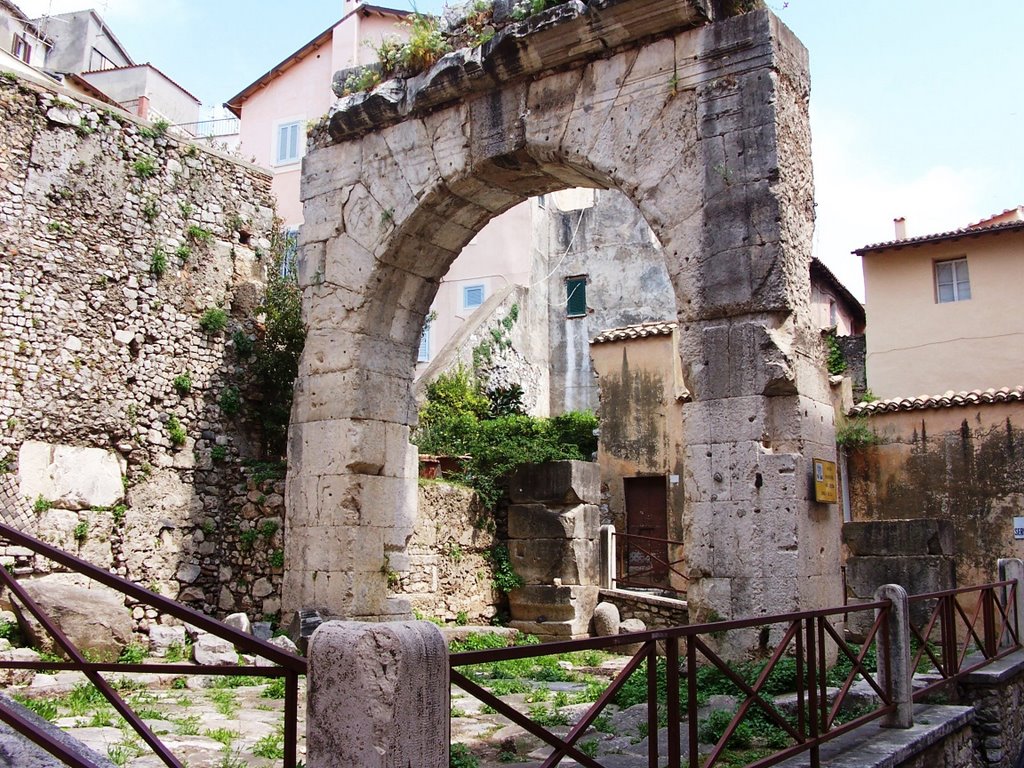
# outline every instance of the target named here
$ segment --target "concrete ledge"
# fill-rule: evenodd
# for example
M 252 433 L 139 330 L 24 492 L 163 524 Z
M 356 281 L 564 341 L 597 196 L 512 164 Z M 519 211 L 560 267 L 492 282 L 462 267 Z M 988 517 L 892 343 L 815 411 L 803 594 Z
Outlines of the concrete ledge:
M 1024 650 L 1019 650 L 1003 658 L 992 662 L 980 669 L 969 673 L 963 676 L 960 682 L 965 684 L 983 686 L 994 686 L 1002 683 L 1024 674 Z M 968 656 L 963 664 L 967 665 L 980 659 L 974 656 Z
M 600 589 L 600 598 L 619 599 L 661 607 L 673 610 L 688 610 L 688 601 L 620 589 Z
M 914 726 L 908 729 L 883 728 L 875 723 L 870 723 L 822 745 L 820 752 L 820 763 L 831 768 L 893 768 L 917 757 L 927 749 L 940 743 L 949 736 L 970 725 L 974 716 L 974 707 L 935 705 L 917 705 L 914 710 Z M 810 765 L 810 755 L 805 753 L 777 764 L 786 768 L 803 768 Z

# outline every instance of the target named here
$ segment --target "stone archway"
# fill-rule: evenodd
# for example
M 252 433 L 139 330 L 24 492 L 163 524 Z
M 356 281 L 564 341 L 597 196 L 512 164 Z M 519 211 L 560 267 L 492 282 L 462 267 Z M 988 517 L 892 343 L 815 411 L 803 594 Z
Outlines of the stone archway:
M 439 280 L 465 244 L 491 218 L 528 197 L 572 186 L 617 187 L 637 206 L 661 241 L 677 300 L 681 357 L 692 398 L 684 412 L 686 512 L 694 617 L 739 616 L 839 603 L 839 524 L 829 508 L 810 499 L 811 458 L 834 456 L 833 412 L 809 314 L 809 267 L 813 212 L 807 108 L 807 53 L 789 31 L 766 10 L 708 24 L 700 3 L 656 0 L 605 0 L 589 11 L 571 2 L 530 35 L 495 39 L 480 59 L 449 55 L 425 76 L 342 102 L 304 162 L 301 275 L 308 335 L 296 389 L 289 439 L 288 518 L 284 605 L 355 619 L 406 615 L 405 603 L 387 597 L 386 569 L 401 569 L 416 510 L 415 450 L 408 441 L 416 415 L 410 386 L 417 343 Z

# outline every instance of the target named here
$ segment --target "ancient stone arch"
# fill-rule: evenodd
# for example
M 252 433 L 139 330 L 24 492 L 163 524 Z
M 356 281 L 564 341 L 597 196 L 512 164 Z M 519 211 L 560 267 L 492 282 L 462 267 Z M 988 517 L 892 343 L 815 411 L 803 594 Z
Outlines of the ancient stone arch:
M 592 0 L 590 9 L 574 1 L 468 55 L 450 54 L 424 76 L 341 101 L 304 164 L 300 273 L 308 335 L 296 389 L 289 444 L 285 609 L 312 607 L 335 616 L 376 619 L 406 614 L 404 602 L 389 598 L 385 572 L 404 567 L 404 547 L 416 514 L 416 454 L 408 439 L 416 416 L 410 391 L 418 338 L 439 281 L 462 248 L 488 220 L 528 197 L 572 186 L 615 187 L 633 200 L 661 241 L 677 299 L 681 358 L 692 400 L 684 407 L 686 520 L 694 617 L 746 615 L 839 603 L 838 530 L 835 508 L 811 500 L 811 458 L 834 456 L 833 418 L 817 335 L 810 326 L 808 270 L 813 219 L 806 52 L 788 30 L 767 10 L 713 22 L 699 0 Z

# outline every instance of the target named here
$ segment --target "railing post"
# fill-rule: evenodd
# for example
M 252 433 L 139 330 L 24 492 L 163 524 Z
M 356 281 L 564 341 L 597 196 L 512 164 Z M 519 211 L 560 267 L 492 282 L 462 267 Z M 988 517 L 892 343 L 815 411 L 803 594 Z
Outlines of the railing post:
M 888 680 L 896 710 L 881 721 L 882 727 L 901 728 L 913 727 L 913 710 L 912 663 L 909 603 L 907 592 L 901 585 L 887 584 L 876 589 L 874 601 L 890 601 L 887 623 L 887 642 L 877 642 L 878 673 L 881 680 Z M 886 609 L 876 609 L 876 618 L 881 611 Z
M 616 589 L 616 552 L 615 529 L 614 525 L 602 525 L 600 529 L 600 546 L 601 558 L 600 587 L 607 589 Z
M 449 668 L 447 645 L 438 628 L 428 622 L 365 623 L 330 621 L 319 626 L 309 641 L 307 712 L 307 768 L 351 768 L 356 765 L 371 768 L 449 768 L 450 713 Z
M 1014 590 L 1005 589 L 1002 594 L 1002 602 L 1009 615 L 1012 611 L 1014 633 L 1004 632 L 1001 641 L 1001 647 L 1009 647 L 1015 644 L 1013 638 L 1014 634 L 1016 638 L 1016 645 L 1021 645 L 1021 630 L 1024 625 L 1022 621 L 1024 614 L 1024 561 L 1018 558 L 1000 558 L 998 562 L 999 581 L 1013 581 L 1017 584 Z M 1006 605 L 1011 594 L 1015 596 L 1014 605 Z

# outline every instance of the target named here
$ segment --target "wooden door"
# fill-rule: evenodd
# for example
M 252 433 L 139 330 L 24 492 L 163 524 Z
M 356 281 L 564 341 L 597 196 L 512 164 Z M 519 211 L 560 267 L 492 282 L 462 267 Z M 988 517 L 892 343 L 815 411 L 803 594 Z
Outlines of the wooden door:
M 646 585 L 665 588 L 669 587 L 667 504 L 667 486 L 665 476 L 624 478 L 624 489 L 627 533 L 625 559 L 627 579 L 639 586 Z

